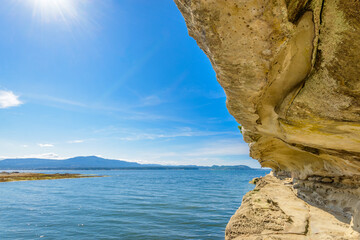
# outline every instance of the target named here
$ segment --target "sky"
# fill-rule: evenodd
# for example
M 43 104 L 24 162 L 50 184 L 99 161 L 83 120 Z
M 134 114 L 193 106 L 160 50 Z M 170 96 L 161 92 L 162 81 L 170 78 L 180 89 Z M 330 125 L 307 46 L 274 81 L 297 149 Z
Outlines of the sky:
M 207 57 L 188 34 L 184 19 L 172 0 L 3 0 L 0 9 L 0 158 L 33 157 L 60 159 L 76 156 L 87 156 L 94 155 L 112 159 L 119 159 L 143 163 L 216 165 L 246 165 L 259 168 L 258 162 L 249 158 L 249 150 L 238 129 L 238 124 L 226 109 L 226 95 L 216 80 L 216 75 Z

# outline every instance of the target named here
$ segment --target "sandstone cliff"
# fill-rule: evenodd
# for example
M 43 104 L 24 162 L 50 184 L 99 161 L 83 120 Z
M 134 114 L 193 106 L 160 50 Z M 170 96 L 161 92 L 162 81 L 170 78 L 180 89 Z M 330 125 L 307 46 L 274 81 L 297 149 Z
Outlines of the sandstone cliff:
M 349 223 L 354 230 L 360 230 L 360 54 L 360 0 L 174 0 L 185 18 L 189 32 L 209 58 L 217 74 L 217 79 L 227 94 L 227 106 L 230 112 L 242 126 L 242 131 L 245 141 L 249 143 L 251 156 L 259 161 L 262 166 L 272 168 L 277 175 L 281 174 L 292 178 L 295 184 L 293 188 L 298 197 L 333 214 L 344 217 L 341 222 Z

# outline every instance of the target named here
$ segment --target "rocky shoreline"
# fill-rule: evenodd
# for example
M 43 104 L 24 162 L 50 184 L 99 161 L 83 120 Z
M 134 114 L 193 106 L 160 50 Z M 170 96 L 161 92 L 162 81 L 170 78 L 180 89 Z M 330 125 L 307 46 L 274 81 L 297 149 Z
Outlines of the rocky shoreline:
M 360 239 L 360 234 L 352 228 L 350 219 L 345 216 L 341 213 L 332 212 L 324 210 L 322 204 L 318 205 L 315 203 L 304 200 L 298 197 L 298 184 L 290 178 L 277 177 L 272 173 L 262 178 L 256 180 L 256 185 L 255 189 L 244 196 L 241 206 L 232 217 L 226 228 L 226 240 L 238 240 L 242 239 L 251 240 L 274 239 L 281 240 L 329 239 L 355 239 Z
M 76 174 L 72 174 L 66 173 L 62 174 L 58 173 L 52 174 L 39 173 L 21 172 L 0 172 L 0 182 L 7 182 L 22 181 L 43 180 L 65 179 L 76 178 L 83 178 L 98 177 L 102 177 L 100 176 L 92 175 Z

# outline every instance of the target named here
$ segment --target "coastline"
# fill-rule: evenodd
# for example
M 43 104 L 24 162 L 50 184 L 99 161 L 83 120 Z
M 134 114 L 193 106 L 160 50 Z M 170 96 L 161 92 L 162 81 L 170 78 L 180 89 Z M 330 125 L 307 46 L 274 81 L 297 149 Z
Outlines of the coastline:
M 103 176 L 91 175 L 78 174 L 62 173 L 63 174 L 58 173 L 50 174 L 44 173 L 40 173 L 20 172 L 8 172 L 2 171 L 4 172 L 0 172 L 0 182 L 6 182 L 25 181 L 46 180 L 64 179 L 79 178 L 104 177 Z
M 243 198 L 242 204 L 236 212 L 231 218 L 226 228 L 225 235 L 225 240 L 252 239 L 260 240 L 265 239 L 293 240 L 318 239 L 360 239 L 360 234 L 352 228 L 350 221 L 340 214 L 324 210 L 321 205 L 318 205 L 300 198 L 297 189 L 297 183 L 291 178 L 280 178 L 271 173 L 263 177 L 252 180 L 256 183 L 255 189 L 247 193 Z

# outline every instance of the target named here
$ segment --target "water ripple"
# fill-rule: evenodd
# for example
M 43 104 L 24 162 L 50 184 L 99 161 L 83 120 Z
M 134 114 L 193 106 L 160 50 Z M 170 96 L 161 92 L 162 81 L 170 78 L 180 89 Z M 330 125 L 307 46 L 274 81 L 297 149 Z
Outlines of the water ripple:
M 67 179 L 47 181 L 12 182 L 0 184 L 0 239 L 74 239 L 78 240 L 93 239 L 134 239 L 151 240 L 202 239 L 206 240 L 223 239 L 225 227 L 229 219 L 239 206 L 243 195 L 254 187 L 247 182 L 252 178 L 267 174 L 267 170 L 223 171 L 82 171 L 87 174 L 111 175 L 110 177 L 100 178 Z

